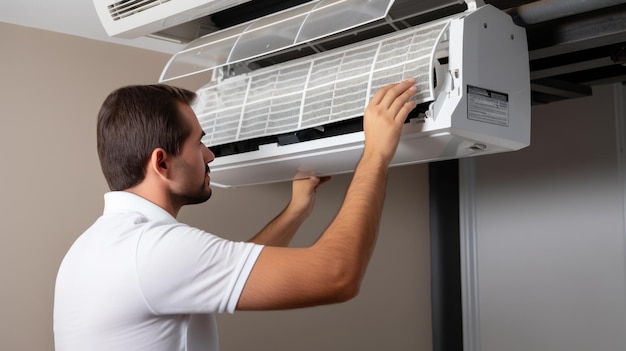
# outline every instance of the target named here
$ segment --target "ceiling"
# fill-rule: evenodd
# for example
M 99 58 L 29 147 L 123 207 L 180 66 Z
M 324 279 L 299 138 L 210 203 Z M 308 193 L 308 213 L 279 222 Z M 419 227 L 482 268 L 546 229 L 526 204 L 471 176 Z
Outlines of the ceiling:
M 517 24 L 527 29 L 531 74 L 532 103 L 539 104 L 590 95 L 592 85 L 626 81 L 626 0 L 538 0 L 485 0 L 484 2 L 509 13 Z M 0 21 L 93 39 L 173 54 L 185 45 L 147 37 L 129 40 L 108 37 L 100 23 L 92 2 L 88 0 L 59 0 L 53 1 L 31 0 L 0 1 Z M 396 22 L 382 21 L 364 29 L 359 27 L 358 34 L 363 39 L 400 28 L 419 24 L 447 14 L 462 11 L 465 5 L 460 0 L 450 1 L 422 0 L 396 0 L 390 15 L 391 19 L 403 17 Z M 219 28 L 225 28 L 285 8 L 306 2 L 311 0 L 252 0 L 246 3 L 211 16 L 212 23 Z M 339 35 L 315 44 L 316 50 L 324 50 L 356 40 L 356 31 L 349 36 Z M 260 65 L 267 65 L 293 58 L 294 56 L 307 54 L 306 50 L 292 50 L 255 62 Z M 451 3 L 452 5 L 424 15 L 423 7 Z

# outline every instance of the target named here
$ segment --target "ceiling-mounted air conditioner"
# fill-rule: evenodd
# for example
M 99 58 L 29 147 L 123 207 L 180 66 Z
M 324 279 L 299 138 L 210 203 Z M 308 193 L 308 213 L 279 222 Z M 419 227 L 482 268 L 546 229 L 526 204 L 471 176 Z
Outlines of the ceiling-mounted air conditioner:
M 414 97 L 419 105 L 406 122 L 392 166 L 518 150 L 530 144 L 530 96 L 528 54 L 525 30 L 514 24 L 510 16 L 490 5 L 485 5 L 476 9 L 340 48 L 271 66 L 235 76 L 215 80 L 198 90 L 198 99 L 194 109 L 206 134 L 204 141 L 218 157 L 211 163 L 211 182 L 218 186 L 231 187 L 289 180 L 298 177 L 345 173 L 353 170 L 362 152 L 364 136 L 361 128 L 363 111 L 375 91 L 388 83 L 415 76 L 419 93 Z
M 92 0 L 99 18 L 109 36 L 130 39 L 136 38 L 154 33 L 231 7 L 250 1 L 251 0 Z

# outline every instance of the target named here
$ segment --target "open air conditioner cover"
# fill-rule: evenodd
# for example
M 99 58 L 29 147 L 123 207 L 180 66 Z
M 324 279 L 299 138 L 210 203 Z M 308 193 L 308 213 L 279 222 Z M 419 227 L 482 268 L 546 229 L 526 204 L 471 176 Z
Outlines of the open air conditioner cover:
M 421 105 L 405 125 L 393 166 L 515 150 L 528 146 L 530 137 L 530 92 L 527 43 L 524 29 L 513 24 L 510 16 L 489 5 L 470 11 L 348 46 L 228 78 L 215 80 L 199 90 L 194 110 L 206 134 L 204 141 L 219 156 L 210 164 L 212 184 L 227 187 L 291 180 L 295 177 L 352 172 L 363 150 L 363 133 L 360 129 L 362 113 L 373 94 L 384 85 L 415 76 L 418 93 L 414 98 Z
M 216 32 L 211 33 L 194 40 L 173 56 L 164 69 L 160 78 L 162 82 L 188 76 L 220 67 L 246 61 L 275 52 L 307 43 L 386 18 L 394 2 L 393 0 L 318 0 L 309 2 Z

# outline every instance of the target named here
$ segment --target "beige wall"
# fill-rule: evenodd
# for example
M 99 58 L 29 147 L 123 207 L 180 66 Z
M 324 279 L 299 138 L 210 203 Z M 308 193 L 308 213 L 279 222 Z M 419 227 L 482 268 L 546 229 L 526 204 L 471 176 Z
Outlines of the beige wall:
M 107 189 L 98 164 L 95 146 L 95 117 L 100 104 L 108 92 L 120 86 L 137 83 L 154 83 L 167 60 L 167 55 L 0 23 L 0 107 L 0 146 L 3 153 L 0 177 L 0 211 L 2 228 L 0 232 L 0 276 L 2 280 L 0 292 L 0 350 L 52 350 L 52 299 L 56 270 L 68 246 L 101 212 L 103 194 Z M 428 235 L 427 165 L 392 169 L 380 240 L 360 296 L 346 304 L 294 311 L 241 313 L 220 318 L 222 345 L 224 351 L 251 349 L 343 350 L 347 349 L 380 350 L 431 349 Z M 183 209 L 181 220 L 236 240 L 247 238 L 282 208 L 289 196 L 289 184 L 276 184 L 231 190 L 216 189 L 214 197 L 208 204 Z M 349 177 L 339 176 L 320 191 L 316 212 L 304 227 L 295 245 L 305 245 L 311 242 L 326 225 L 338 207 Z M 197 80 L 180 83 L 191 89 L 199 88 Z
M 616 115 L 624 121 L 626 95 L 615 94 L 611 86 L 594 87 L 594 96 L 534 107 L 531 147 L 515 153 L 487 156 L 476 159 L 477 273 L 479 326 L 474 330 L 479 330 L 481 351 L 530 351 L 553 350 L 584 351 L 609 351 L 624 350 L 626 346 L 626 240 L 624 234 L 624 164 L 620 165 L 620 158 L 624 159 L 624 150 L 618 151 L 616 136 Z

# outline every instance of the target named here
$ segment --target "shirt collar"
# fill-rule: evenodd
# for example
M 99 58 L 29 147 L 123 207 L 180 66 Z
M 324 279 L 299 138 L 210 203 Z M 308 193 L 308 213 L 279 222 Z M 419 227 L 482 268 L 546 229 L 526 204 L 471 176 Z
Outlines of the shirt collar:
M 172 223 L 177 223 L 177 220 L 170 214 L 162 208 L 148 200 L 142 197 L 126 191 L 114 191 L 112 192 L 105 193 L 104 198 L 105 205 L 103 213 L 135 212 L 140 213 L 145 216 L 148 220 Z

